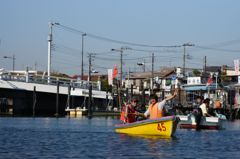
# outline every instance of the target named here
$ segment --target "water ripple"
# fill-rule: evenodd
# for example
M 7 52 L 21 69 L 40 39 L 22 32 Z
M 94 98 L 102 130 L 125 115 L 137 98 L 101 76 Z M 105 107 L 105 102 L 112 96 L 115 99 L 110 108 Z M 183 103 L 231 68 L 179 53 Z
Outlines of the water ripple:
M 161 158 L 195 158 L 199 157 L 204 158 L 238 158 L 240 147 L 240 131 L 239 122 L 228 122 L 225 130 L 217 131 L 197 131 L 189 130 L 179 129 L 178 128 L 174 138 L 167 138 L 143 136 L 133 136 L 115 133 L 114 126 L 118 121 L 118 120 L 110 118 L 94 118 L 90 120 L 85 118 L 75 119 L 62 118 L 58 119 L 52 118 L 0 118 L 0 158 L 8 159 L 13 158 L 19 159 L 26 158 L 54 158 L 65 158 L 69 159 L 80 158 L 105 158 L 109 159 L 116 158 L 125 158 L 137 159 L 148 158 L 152 159 Z

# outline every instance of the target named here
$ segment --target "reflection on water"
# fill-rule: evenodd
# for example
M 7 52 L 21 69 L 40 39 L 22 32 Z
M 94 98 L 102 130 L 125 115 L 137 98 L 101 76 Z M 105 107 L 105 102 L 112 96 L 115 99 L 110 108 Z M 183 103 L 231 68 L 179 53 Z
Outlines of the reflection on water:
M 170 141 L 176 137 L 170 137 L 151 135 L 138 135 L 124 134 L 120 134 L 121 138 L 127 138 L 128 139 L 132 137 L 133 138 L 147 139 L 155 141 L 154 140 L 160 141 L 161 140 L 169 140 Z
M 223 126 L 224 129 L 231 130 L 240 130 L 240 120 L 230 121 L 226 121 L 228 120 L 222 122 Z
M 177 129 L 174 137 L 170 138 L 166 138 L 154 136 L 135 136 L 115 133 L 114 125 L 118 123 L 118 120 L 110 117 L 95 117 L 90 120 L 84 117 L 80 118 L 0 118 L 0 158 L 85 158 L 154 158 L 194 158 L 198 157 L 205 158 L 238 158 L 240 147 L 240 121 L 228 122 L 229 121 L 224 122 L 225 130 L 208 130 L 200 131 L 181 129 Z

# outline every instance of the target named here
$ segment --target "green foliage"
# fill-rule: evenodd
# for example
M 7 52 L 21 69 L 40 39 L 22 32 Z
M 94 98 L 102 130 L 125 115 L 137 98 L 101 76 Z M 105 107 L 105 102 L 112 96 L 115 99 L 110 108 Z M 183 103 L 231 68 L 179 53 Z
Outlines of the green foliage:
M 196 76 L 200 76 L 201 74 L 201 72 L 199 70 L 195 69 L 193 71 L 193 75 Z
M 108 80 L 106 79 L 102 79 L 101 82 L 101 90 L 104 91 L 110 91 L 111 89 L 111 88 L 108 84 Z

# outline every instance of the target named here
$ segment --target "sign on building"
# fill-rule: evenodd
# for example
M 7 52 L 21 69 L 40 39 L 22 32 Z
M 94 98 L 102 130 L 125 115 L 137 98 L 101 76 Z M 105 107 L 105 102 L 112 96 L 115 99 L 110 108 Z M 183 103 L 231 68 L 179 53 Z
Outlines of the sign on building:
M 187 83 L 188 85 L 192 85 L 201 84 L 201 77 L 188 77 L 187 79 Z

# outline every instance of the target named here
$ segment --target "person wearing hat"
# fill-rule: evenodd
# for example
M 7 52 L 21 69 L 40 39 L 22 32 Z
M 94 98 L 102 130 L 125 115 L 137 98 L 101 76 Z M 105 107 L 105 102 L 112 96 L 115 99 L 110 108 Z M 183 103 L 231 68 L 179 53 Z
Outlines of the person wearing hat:
M 138 113 L 135 109 L 136 105 L 137 107 L 138 100 L 136 98 L 132 98 L 131 102 L 129 103 L 125 103 L 124 107 L 123 108 L 121 113 L 120 120 L 124 123 L 131 123 L 136 121 L 136 116 Z
M 170 100 L 177 96 L 177 90 L 175 90 L 174 94 L 166 98 L 160 102 L 158 102 L 158 98 L 157 95 L 154 94 L 150 95 L 150 104 L 148 108 L 144 114 L 145 117 L 150 119 L 154 119 L 163 117 L 165 116 L 165 112 L 166 112 L 164 107 L 167 100 Z

